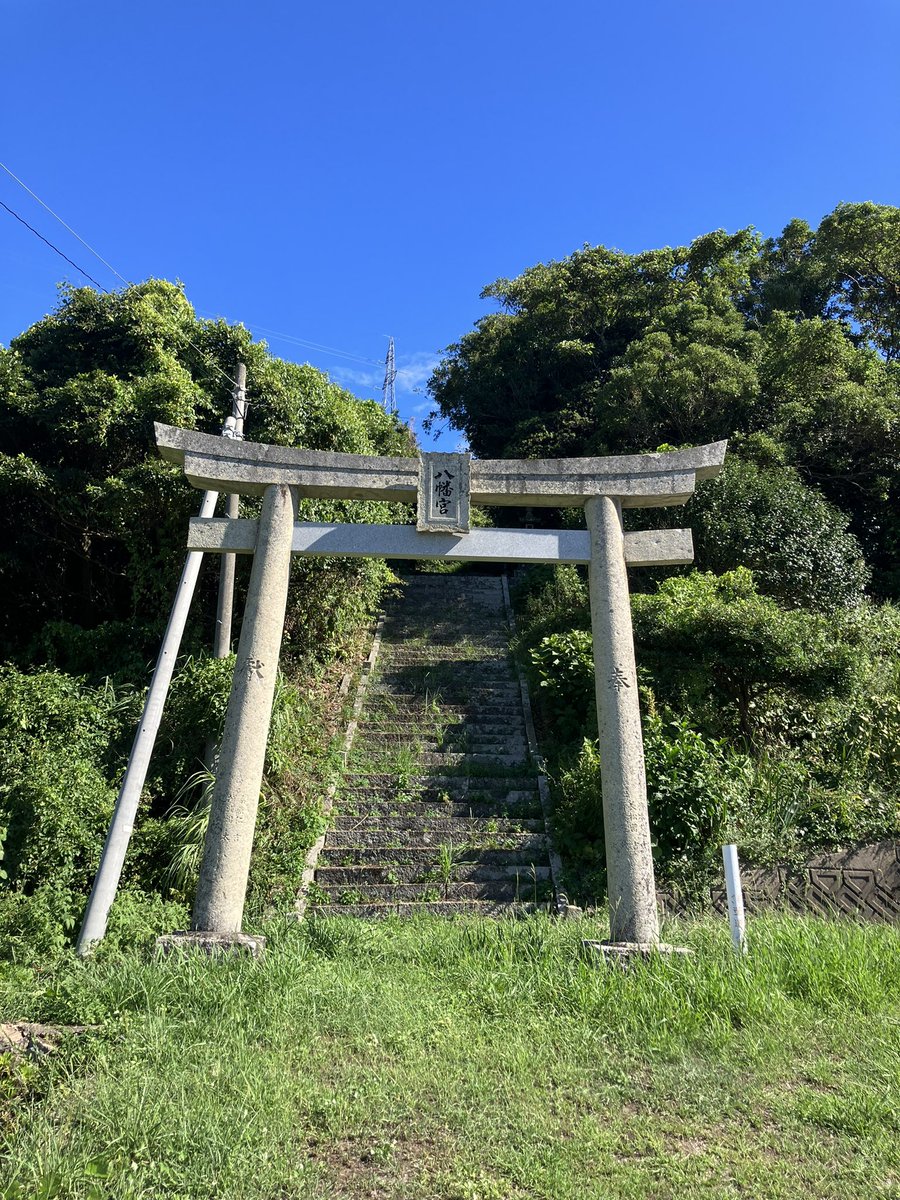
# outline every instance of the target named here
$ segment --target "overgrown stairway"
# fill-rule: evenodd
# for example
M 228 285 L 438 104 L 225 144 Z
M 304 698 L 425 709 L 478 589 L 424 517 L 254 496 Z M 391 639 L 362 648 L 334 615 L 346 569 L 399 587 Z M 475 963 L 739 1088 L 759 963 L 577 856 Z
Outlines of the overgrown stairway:
M 425 911 L 447 915 L 464 912 L 498 915 L 554 898 L 537 763 L 529 745 L 529 729 L 518 674 L 508 655 L 509 630 L 504 582 L 499 576 L 456 575 L 411 575 L 384 615 L 380 644 L 323 849 L 309 893 L 309 911 L 321 915 L 380 916 Z

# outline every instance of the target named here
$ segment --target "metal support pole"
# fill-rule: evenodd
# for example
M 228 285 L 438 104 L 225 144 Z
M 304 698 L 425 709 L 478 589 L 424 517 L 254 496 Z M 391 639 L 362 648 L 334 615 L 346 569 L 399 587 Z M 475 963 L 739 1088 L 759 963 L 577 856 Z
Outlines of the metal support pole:
M 236 555 L 226 553 L 221 556 L 220 573 L 213 655 L 217 658 L 227 657 L 231 651 L 234 585 Z M 246 367 L 244 363 L 238 363 L 236 385 L 233 392 L 233 405 L 231 417 L 226 421 L 222 436 L 243 441 L 243 429 L 246 412 Z M 232 519 L 239 517 L 239 495 L 230 493 L 227 502 L 227 516 Z
M 225 933 L 240 933 L 254 832 L 285 617 L 297 499 L 296 490 L 284 485 L 272 484 L 265 491 L 246 606 L 226 716 L 197 893 L 192 918 L 192 930 Z
M 231 639 L 236 559 L 236 554 L 224 552 L 221 556 L 219 584 L 213 651 L 214 658 L 225 658 L 231 653 Z M 239 495 L 232 494 L 227 497 L 227 518 L 234 519 L 239 518 Z
M 611 942 L 658 944 L 659 927 L 651 846 L 633 636 L 620 501 L 608 496 L 589 497 L 584 508 L 591 537 L 589 580 L 600 751 Z
M 745 928 L 745 914 L 737 848 L 736 844 L 726 844 L 722 849 L 730 927 L 735 950 L 739 953 L 746 953 Z
M 115 897 L 148 769 L 203 557 L 203 552 L 190 551 L 187 555 L 165 633 L 127 765 L 77 943 L 78 954 L 85 955 L 105 935 L 109 911 Z M 209 517 L 214 514 L 218 493 L 209 491 L 204 494 L 200 510 L 200 517 Z

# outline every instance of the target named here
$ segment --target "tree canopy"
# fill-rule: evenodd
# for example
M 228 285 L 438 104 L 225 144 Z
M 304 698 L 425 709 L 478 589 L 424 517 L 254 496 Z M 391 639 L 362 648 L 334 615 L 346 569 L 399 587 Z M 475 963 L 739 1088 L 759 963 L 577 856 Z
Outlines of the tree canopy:
M 900 538 L 900 209 L 872 204 L 840 204 L 816 229 L 792 220 L 778 238 L 765 240 L 752 229 L 705 234 L 687 246 L 631 254 L 587 245 L 562 261 L 534 266 L 515 279 L 497 279 L 481 293 L 498 306 L 448 350 L 429 382 L 436 412 L 465 432 L 475 455 L 533 457 L 631 452 L 731 438 L 733 455 L 765 442 L 772 460 L 792 472 L 792 489 L 808 488 L 842 512 L 873 573 L 875 590 L 888 596 L 900 593 L 897 559 Z M 757 503 L 757 519 L 764 534 L 769 518 Z M 716 569 L 742 565 L 737 556 Z

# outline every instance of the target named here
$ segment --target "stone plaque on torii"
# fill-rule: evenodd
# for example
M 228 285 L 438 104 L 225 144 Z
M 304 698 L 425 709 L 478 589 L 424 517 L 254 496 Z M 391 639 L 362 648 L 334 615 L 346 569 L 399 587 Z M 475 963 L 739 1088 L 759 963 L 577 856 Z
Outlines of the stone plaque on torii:
M 611 942 L 657 945 L 659 933 L 630 606 L 626 567 L 687 564 L 694 559 L 689 529 L 624 532 L 621 512 L 626 508 L 684 504 L 698 481 L 720 473 L 726 448 L 725 441 L 685 450 L 621 456 L 540 460 L 477 460 L 466 455 L 425 454 L 417 458 L 354 455 L 242 442 L 157 424 L 156 439 L 162 458 L 179 465 L 194 488 L 263 497 L 259 520 L 203 517 L 191 519 L 187 547 L 195 552 L 252 554 L 254 559 L 223 734 L 192 924 L 198 936 L 240 934 L 284 621 L 291 554 L 530 563 L 580 563 L 588 566 L 601 763 Z M 298 499 L 309 497 L 392 501 L 417 504 L 417 525 L 328 524 L 296 521 Z M 489 506 L 584 507 L 587 530 L 469 528 L 469 503 Z

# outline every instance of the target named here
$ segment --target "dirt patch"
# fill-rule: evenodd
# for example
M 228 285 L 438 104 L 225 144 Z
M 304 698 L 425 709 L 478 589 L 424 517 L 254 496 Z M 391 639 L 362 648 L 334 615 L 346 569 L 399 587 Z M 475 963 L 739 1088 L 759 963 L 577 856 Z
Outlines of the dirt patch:
M 63 1039 L 70 1035 L 82 1034 L 88 1030 L 89 1026 L 69 1025 L 60 1026 L 26 1022 L 0 1023 L 0 1053 L 10 1053 L 24 1057 L 40 1057 L 57 1051 Z
M 446 1160 L 447 1146 L 437 1139 L 405 1131 L 383 1131 L 342 1137 L 332 1142 L 313 1138 L 307 1142 L 310 1161 L 318 1167 L 325 1178 L 327 1195 L 338 1200 L 380 1200 L 410 1194 L 427 1195 L 428 1182 L 434 1177 L 441 1162 Z

